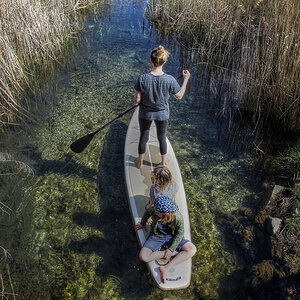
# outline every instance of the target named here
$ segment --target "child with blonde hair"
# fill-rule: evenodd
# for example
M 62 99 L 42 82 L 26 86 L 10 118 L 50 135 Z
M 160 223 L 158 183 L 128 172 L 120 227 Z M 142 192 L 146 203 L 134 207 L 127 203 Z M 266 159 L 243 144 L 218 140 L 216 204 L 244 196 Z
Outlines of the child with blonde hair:
M 166 196 L 175 201 L 176 201 L 176 192 L 178 191 L 178 187 L 177 183 L 172 180 L 172 175 L 169 169 L 165 166 L 156 166 L 152 172 L 151 177 L 152 185 L 150 188 L 150 200 L 148 204 L 147 204 L 145 208 L 147 209 L 153 205 L 155 199 L 160 196 Z

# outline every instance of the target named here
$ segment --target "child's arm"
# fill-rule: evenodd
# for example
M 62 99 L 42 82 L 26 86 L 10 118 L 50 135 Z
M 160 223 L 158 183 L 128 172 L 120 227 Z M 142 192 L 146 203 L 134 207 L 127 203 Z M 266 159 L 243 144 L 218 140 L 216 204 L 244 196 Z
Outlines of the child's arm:
M 174 202 L 177 203 L 177 193 L 175 193 L 174 198 Z
M 150 198 L 149 202 L 146 204 L 145 209 L 148 209 L 154 205 L 154 202 L 155 198 L 150 196 L 149 198 Z
M 146 225 L 147 221 L 152 215 L 151 211 L 153 210 L 149 209 L 146 209 L 146 211 L 144 213 L 140 223 L 136 224 L 136 230 L 142 229 L 146 230 Z
M 143 229 L 147 231 L 147 229 L 144 225 L 143 227 L 141 223 L 137 223 L 139 224 L 136 224 L 136 228 L 135 226 L 136 230 Z
M 154 204 L 155 198 L 151 196 L 150 197 L 150 206 L 153 206 Z
M 152 206 L 151 208 L 150 208 L 145 211 L 141 221 L 141 225 L 144 226 L 146 226 L 147 220 L 154 214 L 154 210 Z

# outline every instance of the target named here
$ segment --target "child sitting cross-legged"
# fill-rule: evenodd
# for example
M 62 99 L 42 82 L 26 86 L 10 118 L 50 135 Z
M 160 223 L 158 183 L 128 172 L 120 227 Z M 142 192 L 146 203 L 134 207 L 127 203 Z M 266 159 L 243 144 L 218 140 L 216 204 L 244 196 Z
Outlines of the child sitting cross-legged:
M 144 228 L 145 230 L 146 223 L 149 217 L 152 217 L 151 231 L 149 236 L 140 252 L 139 256 L 142 261 L 147 262 L 164 258 L 168 260 L 171 259 L 168 264 L 159 267 L 162 283 L 165 283 L 167 272 L 174 266 L 192 257 L 197 251 L 195 246 L 188 240 L 184 238 L 184 221 L 177 205 L 173 200 L 165 196 L 162 196 L 155 199 L 153 206 L 146 210 L 140 223 L 135 226 L 137 230 Z M 167 250 L 160 250 L 162 246 Z

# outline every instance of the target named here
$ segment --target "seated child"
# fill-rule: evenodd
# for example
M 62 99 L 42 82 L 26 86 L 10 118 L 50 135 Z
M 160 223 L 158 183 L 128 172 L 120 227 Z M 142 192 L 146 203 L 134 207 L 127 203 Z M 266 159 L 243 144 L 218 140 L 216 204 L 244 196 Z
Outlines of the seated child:
M 177 190 L 178 192 L 178 187 L 176 183 L 177 182 L 172 181 L 172 176 L 170 170 L 165 166 L 158 166 L 152 171 L 151 182 L 152 180 L 152 185 L 150 188 L 150 200 L 148 204 L 147 204 L 145 208 L 147 209 L 153 205 L 155 199 L 160 196 L 166 196 L 175 201 L 176 195 Z
M 162 259 L 168 259 L 172 258 L 167 265 L 159 267 L 162 283 L 165 283 L 167 273 L 173 266 L 182 262 L 192 257 L 196 252 L 196 247 L 188 240 L 184 239 L 184 221 L 177 205 L 173 200 L 164 196 L 162 196 L 155 199 L 154 206 L 146 210 L 140 223 L 135 226 L 137 230 L 144 228 L 149 217 L 152 217 L 153 221 L 151 225 L 151 229 L 150 234 L 139 254 L 140 259 L 145 262 Z M 167 249 L 162 251 L 160 250 L 163 245 Z

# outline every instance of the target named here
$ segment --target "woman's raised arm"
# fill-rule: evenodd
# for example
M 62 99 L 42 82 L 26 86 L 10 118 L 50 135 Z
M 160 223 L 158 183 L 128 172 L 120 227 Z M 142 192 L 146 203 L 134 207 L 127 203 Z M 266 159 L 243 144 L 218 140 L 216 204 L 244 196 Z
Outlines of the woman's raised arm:
M 184 80 L 180 90 L 177 94 L 174 94 L 174 97 L 179 100 L 181 100 L 185 93 L 187 84 L 189 79 L 191 75 L 189 71 L 187 70 L 183 70 L 183 74 Z

